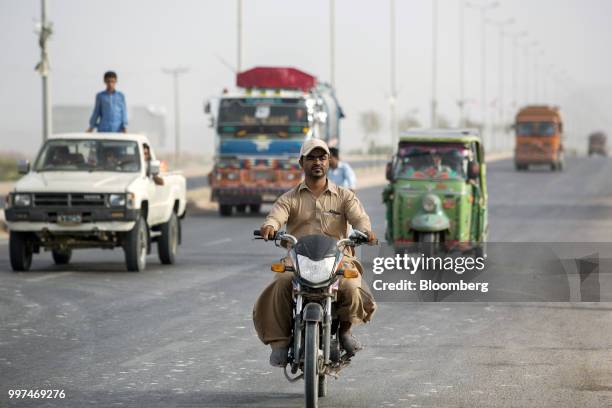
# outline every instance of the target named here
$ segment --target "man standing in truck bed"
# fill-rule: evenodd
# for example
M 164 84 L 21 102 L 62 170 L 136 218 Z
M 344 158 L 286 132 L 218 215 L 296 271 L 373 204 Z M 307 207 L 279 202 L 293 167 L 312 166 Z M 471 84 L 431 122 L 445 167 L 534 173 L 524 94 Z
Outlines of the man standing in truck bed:
M 124 94 L 116 90 L 117 79 L 117 75 L 114 71 L 109 71 L 104 74 L 104 81 L 106 85 L 106 89 L 100 92 L 96 95 L 95 106 L 90 121 L 90 125 L 87 132 L 91 132 L 96 129 L 100 132 L 121 132 L 126 133 L 127 121 L 127 109 Z

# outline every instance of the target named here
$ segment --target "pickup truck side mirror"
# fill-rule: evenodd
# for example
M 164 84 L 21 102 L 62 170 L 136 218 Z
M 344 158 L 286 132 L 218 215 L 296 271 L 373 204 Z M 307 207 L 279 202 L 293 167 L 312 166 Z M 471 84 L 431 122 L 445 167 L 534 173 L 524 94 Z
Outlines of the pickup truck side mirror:
M 391 161 L 386 164 L 386 179 L 391 182 L 393 182 L 393 161 L 392 163 Z
M 473 180 L 474 180 L 478 179 L 480 171 L 480 165 L 474 161 L 470 161 L 468 164 L 468 179 Z
M 148 167 L 148 171 L 149 175 L 154 176 L 155 176 L 159 175 L 160 171 L 161 163 L 159 160 L 151 160 L 149 163 Z
M 24 175 L 30 172 L 30 162 L 27 160 L 19 160 L 17 163 L 18 173 Z

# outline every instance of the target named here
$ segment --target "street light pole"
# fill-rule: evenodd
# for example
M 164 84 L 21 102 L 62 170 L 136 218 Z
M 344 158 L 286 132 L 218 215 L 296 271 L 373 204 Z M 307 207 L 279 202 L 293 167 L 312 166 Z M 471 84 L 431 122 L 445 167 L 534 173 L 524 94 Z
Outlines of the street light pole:
M 390 0 L 390 89 L 391 94 L 390 97 L 390 126 L 392 146 L 391 145 L 392 152 L 396 148 L 397 142 L 397 131 L 396 108 L 396 99 L 397 95 L 396 84 L 396 48 L 395 41 L 396 43 L 395 22 L 395 0 Z
M 459 33 L 459 73 L 459 99 L 458 103 L 459 107 L 459 126 L 464 127 L 466 122 L 465 117 L 465 20 L 465 0 L 460 0 L 459 21 L 460 32 Z
M 498 22 L 490 21 L 489 22 L 499 28 L 499 45 L 498 49 L 499 53 L 498 70 L 498 97 L 497 99 L 498 103 L 499 125 L 503 134 L 504 126 L 504 54 L 504 42 L 505 32 L 504 28 L 514 23 L 514 19 L 509 19 L 507 20 Z
M 49 55 L 47 47 L 47 42 L 52 33 L 52 24 L 47 21 L 47 9 L 46 0 L 41 0 L 41 19 L 39 37 L 39 44 L 41 51 L 41 59 L 35 69 L 41 75 L 42 83 L 42 92 L 43 130 L 42 134 L 44 142 L 48 139 L 52 132 L 52 116 L 51 101 L 50 78 Z
M 432 0 L 432 85 L 431 116 L 431 122 L 430 124 L 432 128 L 437 127 L 437 38 L 438 0 Z
M 175 136 L 175 153 L 174 158 L 175 162 L 174 165 L 177 166 L 179 162 L 180 156 L 180 140 L 181 142 L 180 133 L 180 118 L 179 95 L 179 84 L 178 80 L 180 75 L 188 72 L 188 68 L 184 67 L 175 67 L 177 68 L 165 69 L 162 70 L 164 73 L 172 75 L 173 79 L 174 97 L 174 114 Z
M 486 133 L 487 123 L 487 105 L 486 84 L 487 80 L 486 53 L 486 16 L 487 12 L 497 7 L 500 3 L 496 2 L 489 2 L 484 4 L 466 3 L 466 7 L 476 9 L 480 11 L 481 23 L 481 116 L 483 135 L 485 137 L 484 133 Z
M 335 90 L 335 0 L 330 0 L 330 81 L 332 86 Z
M 512 107 L 516 110 L 518 103 L 518 69 L 519 71 L 518 65 L 519 61 L 518 60 L 518 40 L 523 37 L 527 35 L 527 31 L 522 31 L 518 33 L 512 34 L 513 44 L 513 53 L 512 76 Z
M 236 68 L 237 72 L 241 72 L 242 68 L 242 61 L 243 57 L 242 53 L 243 41 L 243 31 L 242 27 L 243 25 L 242 21 L 243 15 L 243 4 L 242 0 L 237 0 L 237 66 Z

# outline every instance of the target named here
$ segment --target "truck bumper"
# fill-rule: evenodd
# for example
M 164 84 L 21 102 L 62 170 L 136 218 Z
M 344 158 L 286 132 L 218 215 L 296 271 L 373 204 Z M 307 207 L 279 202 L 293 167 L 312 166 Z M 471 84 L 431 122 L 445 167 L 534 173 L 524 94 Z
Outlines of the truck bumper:
M 128 231 L 132 229 L 140 213 L 139 209 L 83 208 L 70 208 L 70 210 L 66 210 L 59 208 L 46 208 L 42 207 L 26 208 L 17 208 L 13 207 L 5 210 L 5 216 L 7 225 L 11 230 L 18 231 L 38 231 L 47 230 L 51 232 L 65 232 Z M 81 222 L 72 224 L 66 224 L 58 223 L 58 216 L 65 213 L 81 215 Z
M 252 204 L 256 204 L 271 203 L 275 202 L 278 197 L 290 189 L 292 187 L 238 187 L 236 188 L 230 187 L 224 188 L 213 188 L 211 196 L 212 201 L 216 201 L 220 204 L 229 205 Z

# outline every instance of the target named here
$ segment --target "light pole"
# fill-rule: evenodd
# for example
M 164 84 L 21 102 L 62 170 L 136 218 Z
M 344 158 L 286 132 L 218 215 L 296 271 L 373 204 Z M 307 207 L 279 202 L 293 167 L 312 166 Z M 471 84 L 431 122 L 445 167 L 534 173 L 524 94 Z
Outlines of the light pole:
M 43 141 L 46 141 L 52 132 L 52 116 L 51 101 L 50 76 L 49 55 L 47 47 L 47 42 L 52 34 L 52 23 L 47 21 L 47 11 L 46 0 L 41 0 L 41 20 L 39 32 L 39 44 L 41 51 L 41 61 L 36 65 L 35 70 L 41 75 L 42 81 L 42 95 L 43 127 Z
M 481 23 L 481 99 L 481 117 L 483 133 L 483 139 L 486 132 L 487 122 L 486 124 L 487 112 L 486 79 L 487 75 L 486 68 L 486 16 L 489 11 L 497 7 L 500 3 L 496 2 L 487 2 L 479 4 L 468 2 L 464 5 L 468 8 L 476 9 L 480 11 Z
M 512 107 L 516 110 L 518 103 L 518 69 L 518 51 L 519 39 L 524 37 L 528 34 L 525 30 L 517 33 L 511 34 L 513 42 L 513 52 L 512 75 Z
M 237 66 L 236 68 L 237 72 L 241 72 L 242 68 L 242 64 L 243 54 L 242 56 L 243 38 L 242 22 L 243 14 L 243 4 L 242 0 L 237 0 Z
M 179 96 L 179 75 L 186 73 L 189 69 L 185 67 L 177 67 L 173 68 L 165 68 L 161 70 L 165 73 L 172 75 L 173 79 L 174 97 L 174 114 L 175 136 L 175 155 L 174 159 L 175 161 L 174 165 L 177 166 L 179 162 L 180 156 L 180 119 Z
M 498 70 L 498 96 L 497 100 L 498 102 L 499 126 L 503 135 L 504 127 L 504 45 L 505 27 L 513 24 L 515 19 L 511 18 L 503 21 L 495 21 L 487 20 L 499 29 L 499 45 L 498 49 L 499 53 Z
M 460 0 L 459 9 L 459 99 L 458 103 L 459 109 L 459 127 L 465 127 L 465 53 L 465 0 Z
M 431 117 L 431 121 L 430 125 L 433 128 L 437 127 L 437 44 L 438 6 L 438 0 L 432 0 L 432 84 Z
M 395 0 L 390 0 L 390 93 L 390 120 L 391 140 L 392 144 L 391 148 L 393 152 L 397 144 L 397 131 L 396 108 L 396 99 L 397 95 L 396 84 L 396 52 L 395 13 Z
M 330 0 L 330 34 L 330 80 L 331 84 L 335 89 L 335 0 Z

